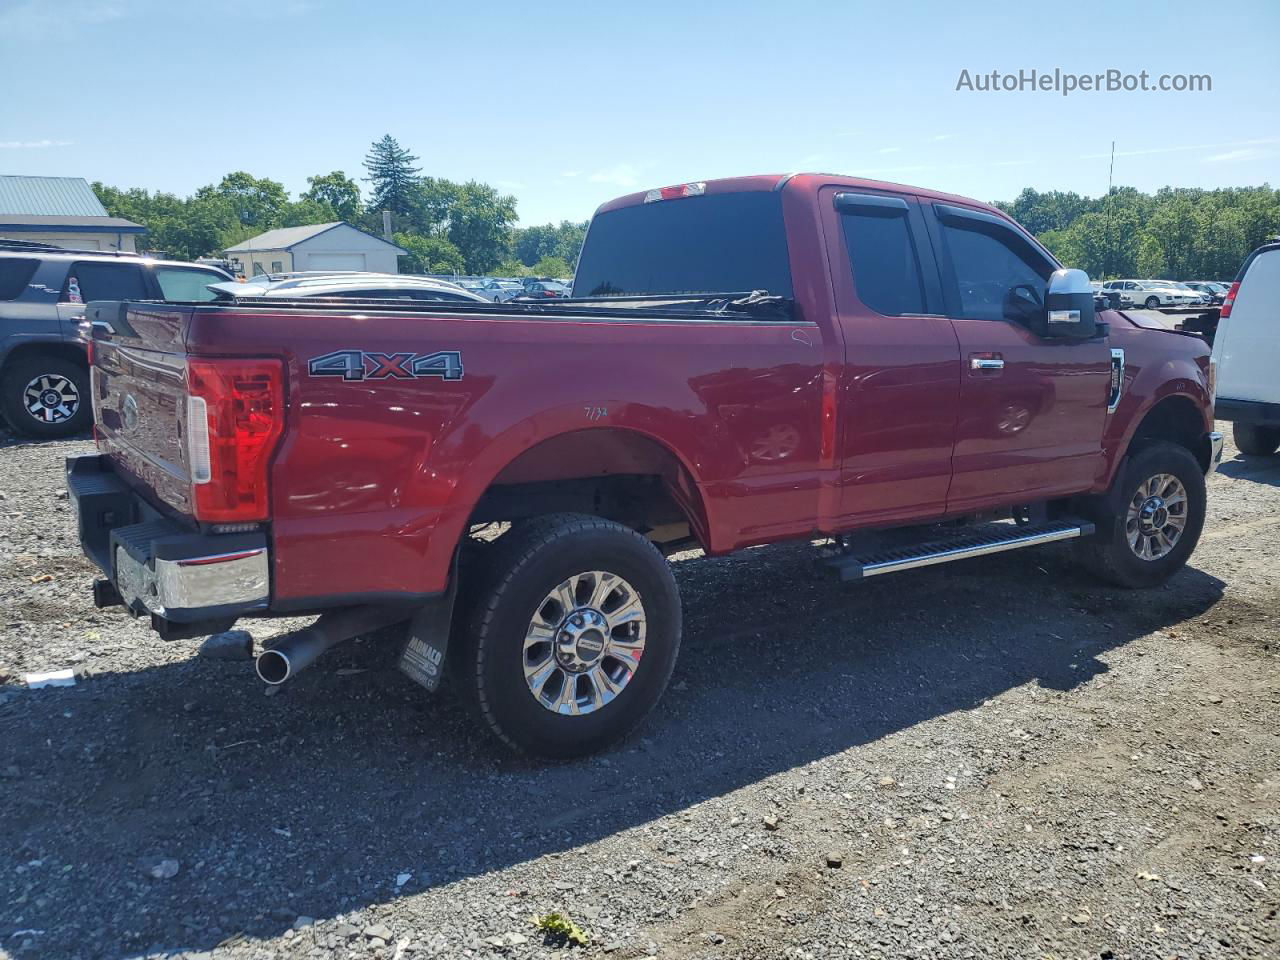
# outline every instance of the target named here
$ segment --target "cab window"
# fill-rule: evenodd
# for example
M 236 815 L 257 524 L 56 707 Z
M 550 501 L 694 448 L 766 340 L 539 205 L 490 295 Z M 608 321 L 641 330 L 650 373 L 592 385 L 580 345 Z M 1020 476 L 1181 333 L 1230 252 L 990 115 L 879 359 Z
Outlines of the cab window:
M 68 273 L 62 296 L 63 301 L 88 303 L 97 300 L 144 300 L 152 297 L 141 266 L 132 262 L 108 262 L 78 261 L 73 264 Z
M 906 207 L 851 205 L 841 210 L 841 223 L 858 299 L 866 306 L 884 316 L 898 316 L 926 313 L 926 308 L 920 263 L 908 222 Z
M 167 266 L 158 266 L 153 269 L 163 297 L 170 301 L 193 302 L 213 301 L 217 295 L 207 287 L 212 283 L 226 282 L 226 278 L 211 271 L 191 268 Z
M 942 237 L 953 269 L 958 292 L 960 316 L 970 319 L 1024 321 L 1029 312 L 1042 308 L 1045 285 L 1055 267 L 1032 248 L 1029 243 L 1011 229 L 962 220 L 942 220 Z

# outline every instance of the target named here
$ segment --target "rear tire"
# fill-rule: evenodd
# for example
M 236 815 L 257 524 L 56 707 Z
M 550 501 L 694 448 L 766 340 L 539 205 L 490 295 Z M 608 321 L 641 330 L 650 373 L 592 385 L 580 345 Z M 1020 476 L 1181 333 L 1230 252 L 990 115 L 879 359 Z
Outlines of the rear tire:
M 657 703 L 669 682 L 682 637 L 679 593 L 667 562 L 648 540 L 625 526 L 596 517 L 566 514 L 544 517 L 516 526 L 493 543 L 470 597 L 471 607 L 455 665 L 464 693 L 493 732 L 513 749 L 550 759 L 567 759 L 597 752 L 629 735 Z
M 1246 455 L 1263 456 L 1273 455 L 1280 447 L 1280 427 L 1266 427 L 1253 424 L 1233 423 L 1233 439 L 1239 450 Z
M 5 368 L 0 387 L 0 405 L 7 421 L 15 432 L 29 437 L 47 439 L 74 435 L 88 430 L 92 419 L 92 410 L 88 372 L 84 365 L 52 354 L 39 353 L 20 357 Z
M 1202 533 L 1206 504 L 1205 478 L 1197 459 L 1185 448 L 1169 442 L 1156 442 L 1134 452 L 1107 497 L 1109 516 L 1100 517 L 1096 537 L 1079 544 L 1079 557 L 1088 568 L 1103 579 L 1126 588 L 1150 588 L 1165 582 L 1186 564 Z

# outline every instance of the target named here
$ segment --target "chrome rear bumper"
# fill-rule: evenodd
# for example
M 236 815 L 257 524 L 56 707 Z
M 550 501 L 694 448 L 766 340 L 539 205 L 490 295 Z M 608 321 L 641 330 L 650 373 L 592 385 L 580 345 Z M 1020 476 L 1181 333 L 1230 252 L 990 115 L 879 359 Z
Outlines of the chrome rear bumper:
M 83 551 L 102 571 L 106 579 L 95 585 L 95 600 L 100 606 L 122 604 L 135 615 L 151 615 L 154 627 L 165 637 L 192 636 L 227 628 L 239 616 L 260 614 L 269 608 L 271 589 L 269 546 L 265 533 L 210 534 L 161 514 L 114 470 L 109 457 L 95 454 L 67 461 L 67 481 Z
M 126 606 L 133 607 L 140 605 L 149 612 L 161 617 L 187 619 L 194 613 L 229 608 L 265 608 L 269 597 L 270 574 L 267 548 L 261 547 L 228 553 L 170 559 L 153 557 L 150 566 L 120 545 L 115 556 L 116 586 Z

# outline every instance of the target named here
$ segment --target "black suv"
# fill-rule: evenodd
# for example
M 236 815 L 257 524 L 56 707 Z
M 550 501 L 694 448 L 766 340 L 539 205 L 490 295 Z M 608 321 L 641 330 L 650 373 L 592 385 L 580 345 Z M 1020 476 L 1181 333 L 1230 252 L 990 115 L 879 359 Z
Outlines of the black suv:
M 137 255 L 66 249 L 47 244 L 0 239 L 0 411 L 15 432 L 35 437 L 63 436 L 88 430 L 92 419 L 85 340 L 80 330 L 87 302 L 94 300 L 213 300 L 215 295 L 207 285 L 233 280 L 229 274 L 209 266 L 145 258 Z

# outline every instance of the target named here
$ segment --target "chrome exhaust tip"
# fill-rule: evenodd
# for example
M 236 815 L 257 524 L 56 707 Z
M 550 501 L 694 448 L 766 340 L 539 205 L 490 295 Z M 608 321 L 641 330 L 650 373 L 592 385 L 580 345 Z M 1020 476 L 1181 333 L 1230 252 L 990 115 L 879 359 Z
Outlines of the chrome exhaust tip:
M 270 685 L 281 685 L 292 675 L 292 664 L 288 656 L 284 651 L 272 649 L 265 651 L 256 658 L 255 669 L 258 677 L 264 682 Z

